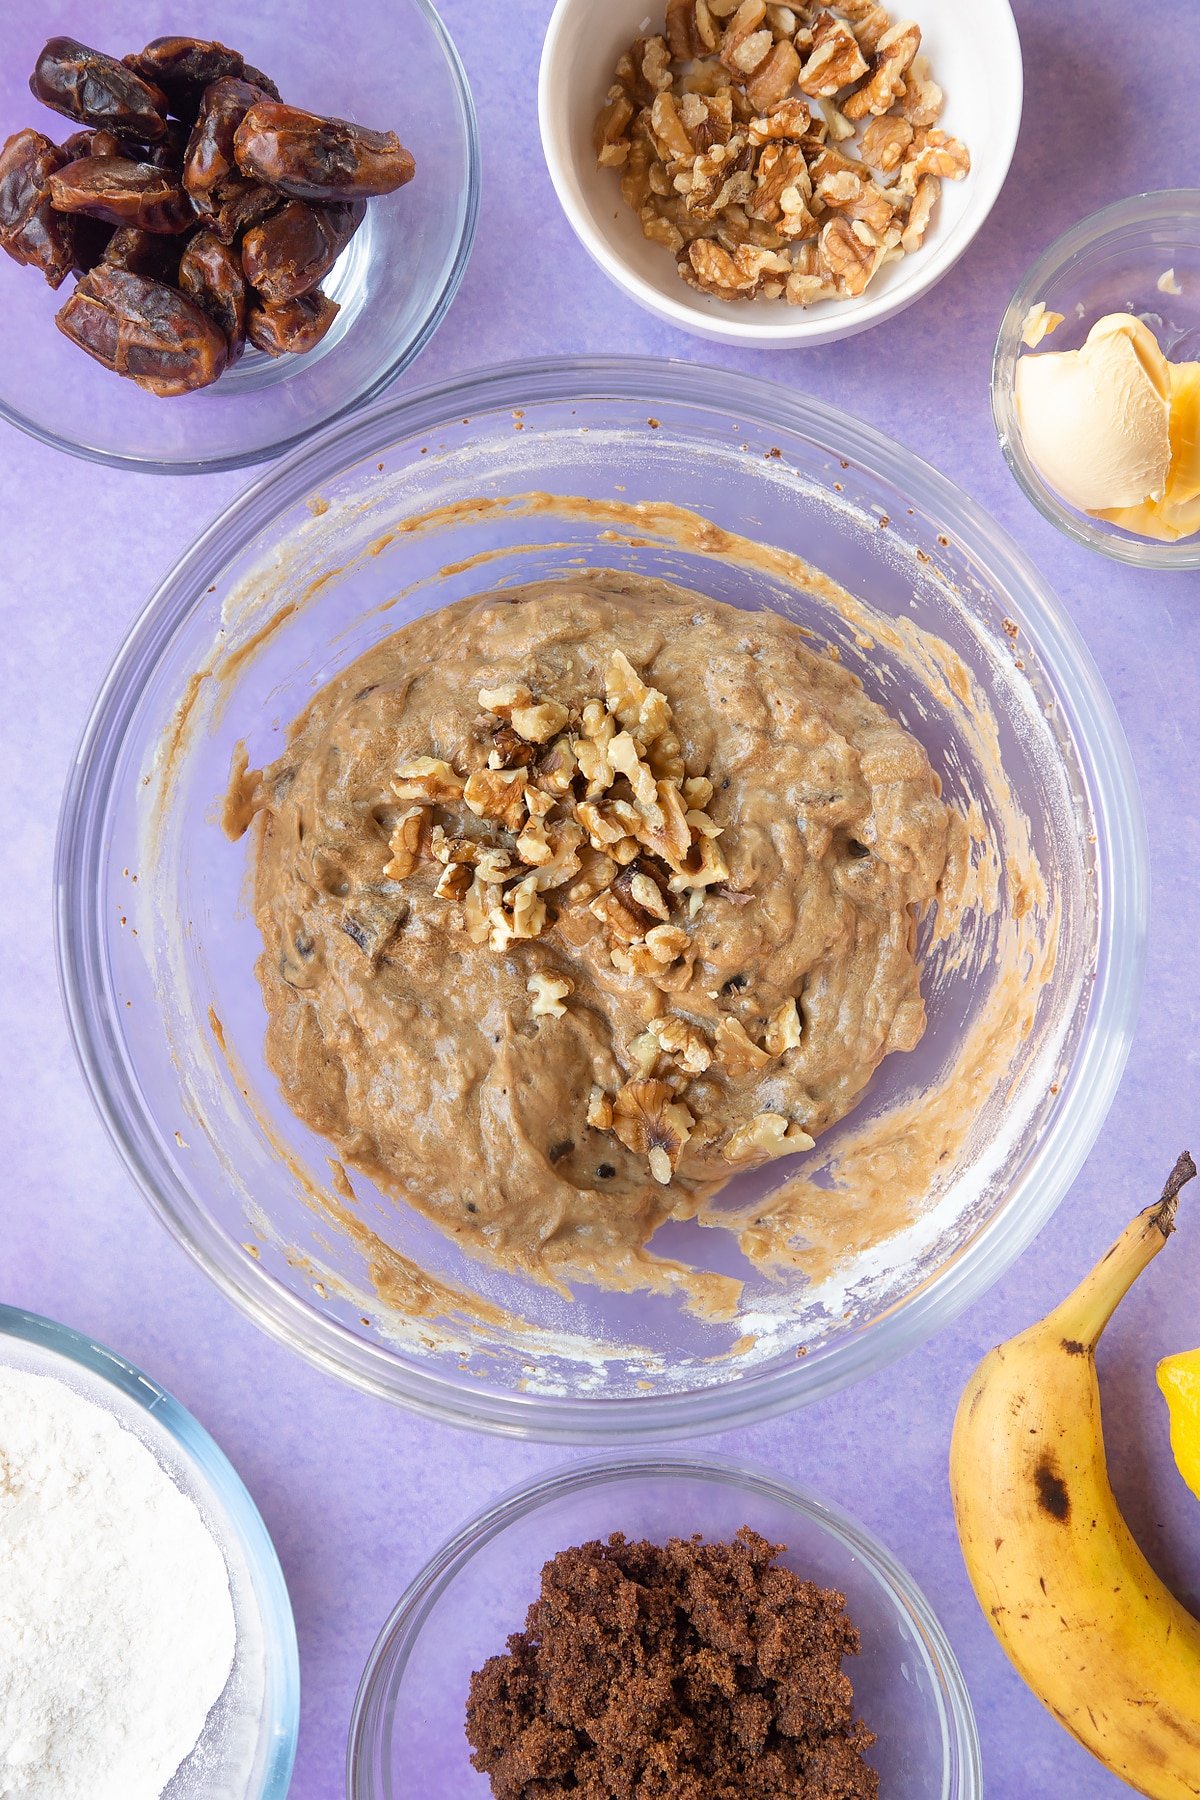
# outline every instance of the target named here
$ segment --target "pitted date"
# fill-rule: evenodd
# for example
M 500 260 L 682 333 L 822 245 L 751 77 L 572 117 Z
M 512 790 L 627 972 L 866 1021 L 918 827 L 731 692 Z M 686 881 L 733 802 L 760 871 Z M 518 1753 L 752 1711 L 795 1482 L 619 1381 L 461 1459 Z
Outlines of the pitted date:
M 53 210 L 49 183 L 51 175 L 63 164 L 63 154 L 46 136 L 30 128 L 14 133 L 0 149 L 0 246 L 18 263 L 40 269 L 51 288 L 57 288 L 74 266 L 76 253 L 74 221 Z
M 248 296 L 241 263 L 235 250 L 222 242 L 212 230 L 202 230 L 190 240 L 179 263 L 178 286 L 222 331 L 227 341 L 230 363 L 240 354 L 245 344 Z
M 211 384 L 225 370 L 228 352 L 224 333 L 190 299 L 169 286 L 101 263 L 81 280 L 55 318 L 60 331 L 111 371 L 126 377 L 158 396 L 176 396 Z
M 61 146 L 64 162 L 70 162 L 91 156 L 102 157 L 128 157 L 130 148 L 108 130 L 81 130 L 70 135 Z
M 323 339 L 337 316 L 339 306 L 318 290 L 276 306 L 257 302 L 252 297 L 247 318 L 247 334 L 250 342 L 258 349 L 273 357 L 285 354 L 300 354 L 312 349 Z
M 267 100 L 252 106 L 238 126 L 234 141 L 237 163 L 244 173 L 272 186 L 291 198 L 320 202 L 366 198 L 392 192 L 414 178 L 415 161 L 394 132 L 377 132 L 337 118 L 326 118 Z
M 61 213 L 77 213 L 119 224 L 130 224 L 150 232 L 172 234 L 187 230 L 195 221 L 195 212 L 177 177 L 150 164 L 95 156 L 79 160 L 50 175 L 50 190 L 53 207 Z
M 281 196 L 273 189 L 240 176 L 232 176 L 216 192 L 214 197 L 218 203 L 215 212 L 204 214 L 219 239 L 226 244 L 232 244 L 239 233 L 267 217 L 281 202 Z
M 183 239 L 179 236 L 153 233 L 132 225 L 123 225 L 113 232 L 104 250 L 102 259 L 107 265 L 159 282 L 174 283 L 178 272 Z
M 158 86 L 146 81 L 117 60 L 66 36 L 51 37 L 41 52 L 29 85 L 34 96 L 56 111 L 83 124 L 107 129 L 120 138 L 150 144 L 158 142 L 165 133 L 166 96 Z
M 141 52 L 123 58 L 125 65 L 141 77 L 165 91 L 171 114 L 190 124 L 196 117 L 205 91 L 212 83 L 225 78 L 244 78 L 267 97 L 279 99 L 279 91 L 273 81 L 259 70 L 245 63 L 240 53 L 218 42 L 185 37 L 163 37 L 151 41 Z
M 244 69 L 244 77 L 247 81 L 261 89 L 268 98 L 277 101 L 281 100 L 280 92 L 275 82 L 262 71 L 253 65 L 246 63 Z
M 240 53 L 216 41 L 180 36 L 164 36 L 153 40 L 140 51 L 123 58 L 124 66 L 146 81 L 156 86 L 165 94 L 169 112 L 189 123 L 194 119 L 205 90 L 210 84 L 224 77 L 242 77 L 245 65 Z
M 205 88 L 187 144 L 183 164 L 183 184 L 198 205 L 229 179 L 238 175 L 234 151 L 235 134 L 247 112 L 263 95 L 262 90 L 239 77 L 227 76 L 213 81 Z
M 326 275 L 357 230 L 365 214 L 365 203 L 359 202 L 315 206 L 292 200 L 245 235 L 242 247 L 242 264 L 247 280 L 269 305 L 278 305 L 309 293 Z

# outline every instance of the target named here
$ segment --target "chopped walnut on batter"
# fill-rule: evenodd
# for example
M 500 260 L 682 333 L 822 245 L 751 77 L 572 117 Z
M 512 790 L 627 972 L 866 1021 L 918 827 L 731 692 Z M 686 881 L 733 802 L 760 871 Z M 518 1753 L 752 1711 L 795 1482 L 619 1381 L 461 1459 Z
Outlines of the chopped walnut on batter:
M 412 757 L 398 764 L 391 786 L 398 799 L 415 801 L 394 820 L 386 877 L 400 883 L 412 877 L 423 856 L 442 867 L 432 893 L 447 904 L 446 923 L 504 955 L 521 941 L 558 935 L 574 950 L 600 932 L 614 976 L 645 984 L 652 1008 L 646 1026 L 626 1047 L 629 1081 L 613 1095 L 594 1088 L 585 1117 L 592 1129 L 612 1131 L 626 1147 L 645 1153 L 654 1180 L 666 1186 L 699 1117 L 684 1104 L 690 1081 L 714 1068 L 731 1081 L 759 1071 L 801 1043 L 801 1021 L 794 999 L 769 1016 L 761 1045 L 732 1014 L 717 1012 L 711 1032 L 679 1012 L 652 1010 L 690 979 L 694 957 L 690 932 L 710 889 L 729 882 L 729 863 L 718 841 L 725 830 L 710 811 L 716 790 L 707 774 L 687 771 L 669 700 L 617 649 L 604 667 L 603 692 L 573 707 L 524 684 L 479 690 L 480 728 L 494 743 L 486 766 L 463 774 L 435 755 Z M 532 1019 L 563 1018 L 575 983 L 551 966 L 541 966 L 526 981 Z M 799 1148 L 799 1126 L 785 1119 L 778 1145 Z M 747 1139 L 731 1159 L 754 1160 L 754 1145 Z M 725 888 L 726 897 L 738 903 L 752 898 Z
M 619 171 L 624 199 L 637 213 L 645 236 L 672 251 L 680 278 L 699 291 L 725 301 L 782 298 L 795 305 L 862 295 L 883 266 L 921 247 L 943 179 L 962 180 L 971 166 L 966 146 L 935 127 L 944 98 L 920 52 L 921 30 L 913 20 L 893 20 L 875 0 L 779 5 L 762 0 L 668 0 L 663 35 L 639 38 L 621 58 L 593 131 L 598 165 Z

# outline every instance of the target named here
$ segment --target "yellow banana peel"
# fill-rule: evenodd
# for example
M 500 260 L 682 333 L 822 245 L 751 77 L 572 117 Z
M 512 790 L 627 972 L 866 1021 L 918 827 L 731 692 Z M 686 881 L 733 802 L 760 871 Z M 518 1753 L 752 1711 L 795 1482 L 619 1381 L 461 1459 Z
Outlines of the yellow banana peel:
M 1131 1787 L 1154 1800 L 1195 1800 L 1200 1794 L 1200 1620 L 1192 1616 L 1152 1570 L 1122 1516 L 1107 1475 L 1095 1357 L 1098 1340 L 1122 1296 L 1165 1246 L 1174 1228 L 1179 1190 L 1197 1171 L 1187 1154 L 1178 1159 L 1160 1202 L 1140 1214 L 1072 1294 L 1044 1319 L 988 1354 L 967 1384 L 955 1420 L 950 1459 L 951 1492 L 964 1559 L 977 1597 L 1005 1652 L 1039 1699 L 1082 1744 Z M 1199 1471 L 1200 1377 L 1193 1366 L 1170 1373 L 1174 1394 L 1187 1387 L 1185 1457 Z

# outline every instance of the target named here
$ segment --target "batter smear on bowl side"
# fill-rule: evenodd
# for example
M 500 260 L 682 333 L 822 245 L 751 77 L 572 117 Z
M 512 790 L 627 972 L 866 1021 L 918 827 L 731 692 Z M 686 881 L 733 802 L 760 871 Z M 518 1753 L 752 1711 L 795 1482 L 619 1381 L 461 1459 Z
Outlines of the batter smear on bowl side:
M 235 766 L 225 825 L 237 837 L 258 817 L 256 896 L 269 1063 L 297 1117 L 333 1142 L 339 1156 L 484 1257 L 559 1284 L 658 1285 L 644 1247 L 663 1220 L 694 1217 L 734 1174 L 801 1151 L 852 1108 L 886 1053 L 913 1048 L 926 1026 L 914 937 L 964 833 L 921 746 L 794 624 L 770 612 L 745 612 L 660 581 L 602 572 L 471 598 L 404 626 L 326 685 L 292 727 L 286 755 L 262 771 Z

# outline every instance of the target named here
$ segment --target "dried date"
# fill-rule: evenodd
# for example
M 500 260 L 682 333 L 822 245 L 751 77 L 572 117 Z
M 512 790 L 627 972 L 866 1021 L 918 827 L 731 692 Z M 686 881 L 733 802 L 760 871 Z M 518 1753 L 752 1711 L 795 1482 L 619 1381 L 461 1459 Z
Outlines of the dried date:
M 176 396 L 208 385 L 218 378 L 226 366 L 228 352 L 224 333 L 190 299 L 166 285 L 101 263 L 81 280 L 56 317 L 56 323 L 68 338 L 106 367 L 159 396 Z
M 269 98 L 276 101 L 280 100 L 280 92 L 274 81 L 259 69 L 253 65 L 245 63 L 244 76 L 247 81 L 261 89 Z
M 195 212 L 178 179 L 150 164 L 95 156 L 83 158 L 50 175 L 50 190 L 53 207 L 61 213 L 78 213 L 119 224 L 132 224 L 146 231 L 171 234 L 187 230 L 195 221 Z
M 326 276 L 366 215 L 364 202 L 314 206 L 291 200 L 245 236 L 242 246 L 242 264 L 246 279 L 269 305 L 278 305 L 309 293 Z
M 179 263 L 178 286 L 222 331 L 227 341 L 230 362 L 240 355 L 245 343 L 248 296 L 242 267 L 236 251 L 224 243 L 210 230 L 201 230 L 189 243 Z
M 169 112 L 190 123 L 195 117 L 205 90 L 211 84 L 225 77 L 242 77 L 245 66 L 241 54 L 216 41 L 180 36 L 165 36 L 152 40 L 141 51 L 123 58 L 124 65 L 141 78 L 155 85 L 165 94 Z
M 139 159 L 181 177 L 189 136 L 189 128 L 184 122 L 173 118 L 168 120 L 165 136 L 156 144 L 147 148 L 141 155 Z
M 391 192 L 413 179 L 416 163 L 394 132 L 376 132 L 344 120 L 321 117 L 295 108 L 268 101 L 252 106 L 238 126 L 234 142 L 237 163 L 245 174 L 274 187 L 291 198 L 314 201 L 330 201 L 366 198 Z
M 146 81 L 117 60 L 66 36 L 51 37 L 39 56 L 29 84 L 34 96 L 56 111 L 83 124 L 109 130 L 119 138 L 150 144 L 158 142 L 165 133 L 166 96 L 159 87 Z
M 84 130 L 71 134 L 61 145 L 64 161 L 69 162 L 91 156 L 102 157 L 126 157 L 129 153 L 128 147 L 110 131 L 102 130 Z
M 30 128 L 14 133 L 0 149 L 0 247 L 19 264 L 39 268 L 50 286 L 57 289 L 75 264 L 76 251 L 74 221 L 53 210 L 49 184 L 51 175 L 63 164 L 63 153 L 46 136 Z
M 209 219 L 212 228 L 223 243 L 231 244 L 240 232 L 264 219 L 281 203 L 281 197 L 274 189 L 235 175 L 219 189 L 215 197 L 219 203 Z
M 315 347 L 325 336 L 340 309 L 338 305 L 318 290 L 276 306 L 251 300 L 247 320 L 247 334 L 250 342 L 258 349 L 273 357 L 288 353 L 301 354 Z
M 262 90 L 240 78 L 230 76 L 214 80 L 204 91 L 187 144 L 183 164 L 183 184 L 198 205 L 215 192 L 231 177 L 238 174 L 234 151 L 235 134 L 246 114 L 255 103 L 263 98 Z
M 180 237 L 149 232 L 131 224 L 116 228 L 104 249 L 103 260 L 107 265 L 160 282 L 174 283 L 179 266 L 182 241 Z

